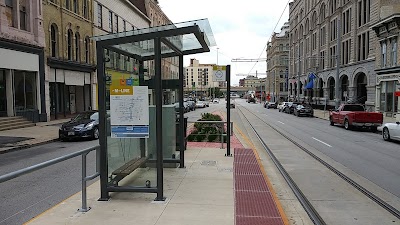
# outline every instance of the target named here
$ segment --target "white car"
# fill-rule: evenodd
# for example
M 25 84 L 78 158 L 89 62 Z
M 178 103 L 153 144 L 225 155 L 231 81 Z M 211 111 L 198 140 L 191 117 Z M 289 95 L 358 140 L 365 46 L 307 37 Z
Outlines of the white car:
M 197 101 L 196 106 L 196 108 L 205 108 L 206 106 L 206 104 L 202 101 Z
M 214 98 L 212 102 L 215 103 L 219 103 L 219 99 L 215 98 L 215 100 Z
M 283 111 L 284 107 L 290 103 L 288 102 L 282 102 L 278 104 L 277 108 L 279 112 Z
M 383 126 L 382 132 L 383 138 L 385 141 L 396 140 L 400 141 L 400 122 L 398 121 L 394 123 L 385 123 Z

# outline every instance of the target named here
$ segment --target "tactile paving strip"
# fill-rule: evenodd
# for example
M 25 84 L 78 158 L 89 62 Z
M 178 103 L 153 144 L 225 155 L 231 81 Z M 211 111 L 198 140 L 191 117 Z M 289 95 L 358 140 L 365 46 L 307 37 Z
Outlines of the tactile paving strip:
M 235 200 L 235 225 L 284 225 L 283 221 L 280 215 L 269 188 L 265 180 L 259 165 L 258 164 L 256 157 L 251 149 L 235 148 L 234 153 L 234 178 Z

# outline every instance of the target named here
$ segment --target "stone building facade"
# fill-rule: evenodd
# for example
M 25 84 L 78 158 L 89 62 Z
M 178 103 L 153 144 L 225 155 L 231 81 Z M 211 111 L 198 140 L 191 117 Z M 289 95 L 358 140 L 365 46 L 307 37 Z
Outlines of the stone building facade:
M 47 121 L 48 110 L 46 110 L 45 91 L 45 72 L 44 65 L 45 61 L 44 52 L 45 40 L 43 26 L 43 15 L 42 0 L 0 0 L 0 117 L 4 117 L 23 116 L 33 122 L 43 121 Z
M 290 40 L 290 50 L 289 77 L 292 88 L 289 84 L 289 96 L 301 100 L 305 99 L 314 104 L 325 104 L 334 106 L 336 102 L 357 102 L 365 104 L 368 110 L 374 111 L 376 100 L 376 81 L 375 60 L 376 54 L 373 48 L 377 40 L 376 33 L 371 31 L 370 26 L 379 20 L 379 0 L 294 0 L 289 6 Z M 337 54 L 339 59 L 340 72 L 338 81 L 336 77 Z M 335 96 L 335 82 L 339 82 L 339 96 Z M 310 87 L 310 81 L 313 89 L 304 92 L 305 86 Z M 297 92 L 299 84 L 300 90 L 299 94 Z M 338 38 L 341 39 L 338 45 Z M 311 72 L 315 77 L 310 76 Z
M 399 49 L 398 45 L 400 32 L 400 1 L 379 0 L 379 21 L 371 25 L 372 32 L 376 34 L 378 38 L 373 47 L 376 56 L 375 67 L 375 72 L 377 73 L 376 86 L 376 107 L 377 111 L 383 112 L 385 117 L 396 117 L 399 122 L 400 120 L 400 103 L 399 105 L 400 97 L 400 64 Z
M 267 79 L 266 86 L 267 94 L 271 101 L 285 101 L 288 97 L 288 90 L 289 84 L 288 75 L 289 43 L 289 24 L 287 21 L 282 28 L 280 33 L 274 33 L 270 41 L 267 45 Z
M 97 80 L 94 72 L 95 68 L 94 53 L 95 47 L 91 38 L 93 35 L 93 4 L 88 0 L 43 0 L 44 18 L 43 26 L 45 31 L 46 43 L 45 53 L 46 57 L 46 99 L 47 111 L 50 112 L 48 119 L 57 119 L 72 116 L 77 113 L 96 108 L 96 101 L 97 95 L 96 88 Z

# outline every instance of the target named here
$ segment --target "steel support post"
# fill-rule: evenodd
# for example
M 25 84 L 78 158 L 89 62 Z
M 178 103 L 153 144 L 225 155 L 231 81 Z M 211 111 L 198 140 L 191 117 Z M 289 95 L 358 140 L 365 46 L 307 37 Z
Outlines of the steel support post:
M 226 134 L 227 142 L 227 149 L 226 156 L 231 156 L 230 149 L 230 135 L 229 135 L 231 131 L 230 124 L 230 90 L 231 90 L 230 65 L 227 65 L 226 68 L 226 73 L 227 91 L 227 105 L 226 103 L 227 111 L 227 136 Z
M 99 133 L 100 155 L 100 179 L 101 195 L 99 201 L 108 201 L 109 197 L 109 193 L 107 189 L 108 177 L 107 149 L 106 114 L 106 109 L 105 98 L 106 94 L 105 75 L 105 70 L 104 49 L 102 45 L 96 44 L 97 60 L 97 69 L 98 91 L 98 99 L 99 121 Z
M 301 61 L 300 44 L 299 42 L 298 55 L 298 69 L 297 73 L 298 71 L 297 82 L 297 101 L 300 101 L 300 88 L 301 90 L 300 83 L 300 73 L 301 75 L 300 68 L 301 68 L 300 65 Z
M 340 75 L 340 70 L 341 52 L 341 36 L 340 28 L 341 30 L 340 21 L 340 15 L 337 20 L 337 55 L 336 64 L 337 62 L 336 68 L 335 87 L 335 107 L 336 109 L 339 107 L 340 99 L 339 94 L 340 96 L 340 87 L 339 83 Z
M 162 118 L 163 96 L 162 79 L 161 66 L 161 62 L 162 58 L 161 53 L 161 38 L 155 38 L 154 41 L 155 61 L 154 59 L 155 69 L 155 86 L 156 114 L 156 142 L 157 160 L 156 164 L 157 170 L 157 196 L 155 201 L 164 201 L 165 199 L 163 195 L 163 153 L 162 130 Z
M 184 113 L 184 68 L 183 66 L 184 62 L 183 55 L 180 55 L 179 58 L 179 128 L 180 130 L 178 136 L 179 134 L 179 138 L 180 158 L 180 168 L 185 168 L 184 163 L 185 140 L 185 129 L 184 124 L 185 126 Z

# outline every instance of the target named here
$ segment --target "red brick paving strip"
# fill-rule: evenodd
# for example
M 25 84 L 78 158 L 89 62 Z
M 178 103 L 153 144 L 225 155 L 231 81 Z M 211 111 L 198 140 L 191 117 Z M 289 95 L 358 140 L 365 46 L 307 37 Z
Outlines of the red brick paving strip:
M 234 180 L 235 202 L 235 225 L 285 225 L 280 215 L 276 204 L 268 186 L 252 149 L 238 148 L 234 148 Z

